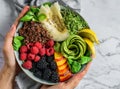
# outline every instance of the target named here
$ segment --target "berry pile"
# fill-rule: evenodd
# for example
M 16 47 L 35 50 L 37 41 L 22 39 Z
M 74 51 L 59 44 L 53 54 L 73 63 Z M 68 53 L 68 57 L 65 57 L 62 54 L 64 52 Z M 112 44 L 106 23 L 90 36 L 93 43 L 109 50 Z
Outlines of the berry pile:
M 45 80 L 53 82 L 59 82 L 59 76 L 56 70 L 57 69 L 57 65 L 55 61 L 54 60 L 54 56 L 53 55 L 51 56 L 46 56 L 46 55 L 42 57 L 41 60 L 40 60 L 37 62 L 33 62 L 33 66 L 31 70 L 30 68 L 31 73 L 32 71 L 34 75 L 39 78 Z
M 57 65 L 55 61 L 54 60 L 54 50 L 53 45 L 54 47 L 54 42 L 53 40 L 49 40 L 48 42 L 44 44 L 40 43 L 41 42 L 30 43 L 26 45 L 21 46 L 19 52 L 20 60 L 24 61 L 23 62 L 22 66 L 26 69 L 31 70 L 29 71 L 33 72 L 34 75 L 39 78 L 42 79 L 53 82 L 59 82 L 59 78 L 56 68 L 57 70 Z

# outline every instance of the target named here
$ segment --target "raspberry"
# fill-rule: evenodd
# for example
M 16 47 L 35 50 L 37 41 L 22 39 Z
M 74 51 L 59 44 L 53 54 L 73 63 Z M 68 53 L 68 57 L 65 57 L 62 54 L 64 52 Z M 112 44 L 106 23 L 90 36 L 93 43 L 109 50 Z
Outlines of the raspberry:
M 51 55 L 48 48 L 47 50 L 46 48 L 46 55 L 49 56 Z
M 40 42 L 36 42 L 34 45 L 35 46 L 39 49 L 43 48 L 42 47 L 42 44 Z
M 54 53 L 54 48 L 51 47 L 51 48 L 46 49 L 46 55 L 49 56 L 53 55 Z
M 20 60 L 26 60 L 27 58 L 27 53 L 21 53 L 20 56 Z
M 30 53 L 37 54 L 39 53 L 39 49 L 35 46 L 33 46 L 30 51 L 32 52 Z
M 36 56 L 34 60 L 36 62 L 38 62 L 40 60 L 40 56 Z
M 36 68 L 37 63 L 33 61 L 32 64 L 32 68 L 29 70 L 34 73 L 39 70 Z
M 25 46 L 21 46 L 20 49 L 20 53 L 28 52 L 26 51 L 28 50 L 26 46 L 24 45 Z
M 34 54 L 30 53 L 28 55 L 28 59 L 30 60 L 34 60 L 35 56 Z
M 29 43 L 28 45 L 27 43 L 27 48 L 30 49 L 33 45 L 33 43 Z
M 54 45 L 54 41 L 53 40 L 49 40 L 47 43 L 47 47 L 50 48 L 48 47 L 53 47 Z
M 45 55 L 45 48 L 44 47 L 40 49 L 39 52 L 40 55 L 43 56 Z
M 22 64 L 23 68 L 27 69 L 31 69 L 32 67 L 32 62 L 28 60 Z
M 21 53 L 20 56 L 20 60 L 26 60 L 27 58 L 27 53 Z

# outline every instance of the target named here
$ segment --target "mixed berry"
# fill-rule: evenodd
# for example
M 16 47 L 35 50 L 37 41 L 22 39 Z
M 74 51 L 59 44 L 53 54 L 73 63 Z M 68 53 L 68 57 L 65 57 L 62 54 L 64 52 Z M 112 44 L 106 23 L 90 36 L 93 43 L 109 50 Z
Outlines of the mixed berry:
M 44 44 L 40 43 L 41 42 L 29 43 L 25 45 L 22 45 L 19 50 L 20 61 L 21 59 L 23 62 L 22 67 L 29 70 L 37 77 L 41 79 L 42 79 L 53 82 L 59 82 L 59 76 L 57 72 L 57 65 L 55 61 L 54 60 L 54 41 L 52 40 L 50 40 Z

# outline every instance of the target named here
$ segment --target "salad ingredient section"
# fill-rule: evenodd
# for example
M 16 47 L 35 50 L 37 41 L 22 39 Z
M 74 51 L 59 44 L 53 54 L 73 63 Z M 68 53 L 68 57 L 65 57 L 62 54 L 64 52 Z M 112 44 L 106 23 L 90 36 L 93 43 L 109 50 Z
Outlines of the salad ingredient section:
M 96 54 L 94 44 L 95 43 L 91 42 L 92 41 L 87 38 L 83 38 L 87 44 L 89 49 L 90 50 L 91 50 L 92 55 L 94 58 Z
M 61 5 L 60 6 L 58 2 L 53 3 L 49 2 L 43 4 L 39 7 L 30 7 L 30 9 L 21 19 L 22 27 L 16 32 L 16 36 L 14 37 L 13 44 L 14 49 L 18 54 L 17 61 L 21 63 L 20 66 L 25 69 L 29 71 L 33 74 L 33 76 L 37 78 L 41 81 L 45 80 L 44 81 L 52 83 L 56 83 L 65 81 L 72 77 L 75 74 L 82 71 L 88 63 L 92 61 L 91 57 L 95 57 L 95 50 L 94 43 L 99 43 L 98 39 L 94 31 L 92 31 L 84 19 L 76 12 L 72 10 L 67 7 Z
M 14 50 L 18 51 L 22 44 L 22 42 L 24 39 L 24 37 L 20 36 L 16 36 L 15 38 L 14 36 L 13 42 L 13 46 Z
M 42 43 L 43 44 L 47 42 L 48 40 L 52 39 L 52 38 L 47 30 L 42 27 L 41 23 L 30 21 L 31 22 L 26 22 L 24 23 L 22 28 L 20 28 L 18 32 L 20 36 L 23 36 L 24 38 L 24 43 L 27 44 L 33 42 L 37 42 L 38 41 Z
M 42 56 L 40 60 L 37 62 L 33 62 L 32 60 L 32 68 L 30 70 L 34 75 L 35 76 L 40 79 L 47 81 L 57 83 L 55 82 L 59 82 L 60 78 L 59 80 L 59 76 L 56 70 L 57 66 L 56 67 L 56 62 L 54 60 L 54 56 L 49 56 L 43 55 L 45 56 Z
M 61 82 L 69 79 L 72 75 L 71 71 L 69 69 L 68 62 L 67 64 L 67 59 L 65 58 L 64 57 L 61 53 L 57 52 L 54 53 L 54 58 L 57 64 L 58 69 L 58 73 L 60 77 L 60 80 Z
M 99 41 L 95 33 L 96 32 L 94 32 L 90 29 L 85 29 L 80 31 L 79 30 L 78 35 L 79 35 L 84 38 L 87 38 L 91 40 L 91 41 L 96 43 L 99 44 Z
M 68 8 L 65 8 L 61 10 L 61 13 L 64 19 L 64 22 L 66 26 L 69 31 L 70 34 L 77 34 L 78 31 L 86 28 L 90 28 L 89 27 L 86 21 L 77 13 Z
M 60 10 L 60 4 L 59 6 L 58 2 L 55 3 L 50 7 L 47 5 L 44 6 L 43 4 L 40 9 L 40 14 L 42 14 L 42 13 L 46 15 L 48 17 L 43 21 L 41 21 L 41 22 L 43 26 L 44 27 L 49 31 L 51 36 L 53 36 L 53 40 L 56 41 L 62 41 L 66 39 L 67 37 L 68 39 L 69 33 L 64 23 L 62 16 L 60 12 L 61 8 Z
M 80 59 L 81 56 L 83 56 L 86 50 L 86 43 L 85 42 L 80 36 L 76 35 L 70 35 L 72 36 L 68 36 L 70 37 L 64 41 L 61 45 L 61 52 L 63 55 L 65 57 L 69 59 L 70 58 L 74 60 Z

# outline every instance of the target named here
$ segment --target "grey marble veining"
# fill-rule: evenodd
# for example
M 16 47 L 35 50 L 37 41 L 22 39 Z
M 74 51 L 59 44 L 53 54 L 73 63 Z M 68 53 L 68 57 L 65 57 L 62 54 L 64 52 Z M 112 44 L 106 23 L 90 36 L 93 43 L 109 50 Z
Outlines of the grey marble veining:
M 81 0 L 81 14 L 89 24 L 92 30 L 93 29 L 95 31 L 100 41 L 100 45 L 96 46 L 96 57 L 93 61 L 91 66 L 87 74 L 80 82 L 76 89 L 120 89 L 120 25 L 119 27 L 120 21 L 120 0 Z M 3 63 L 3 59 L 2 50 L 5 33 L 8 31 L 10 26 L 16 17 L 14 12 L 15 7 L 11 7 L 12 3 L 12 0 L 1 0 L 0 3 L 1 8 L 0 9 L 1 13 L 0 11 L 0 67 L 1 67 Z M 75 7 L 73 2 L 71 6 L 78 8 L 77 7 L 76 5 Z M 70 0 L 64 0 L 64 2 L 68 2 Z M 67 4 L 71 4 L 70 2 Z

